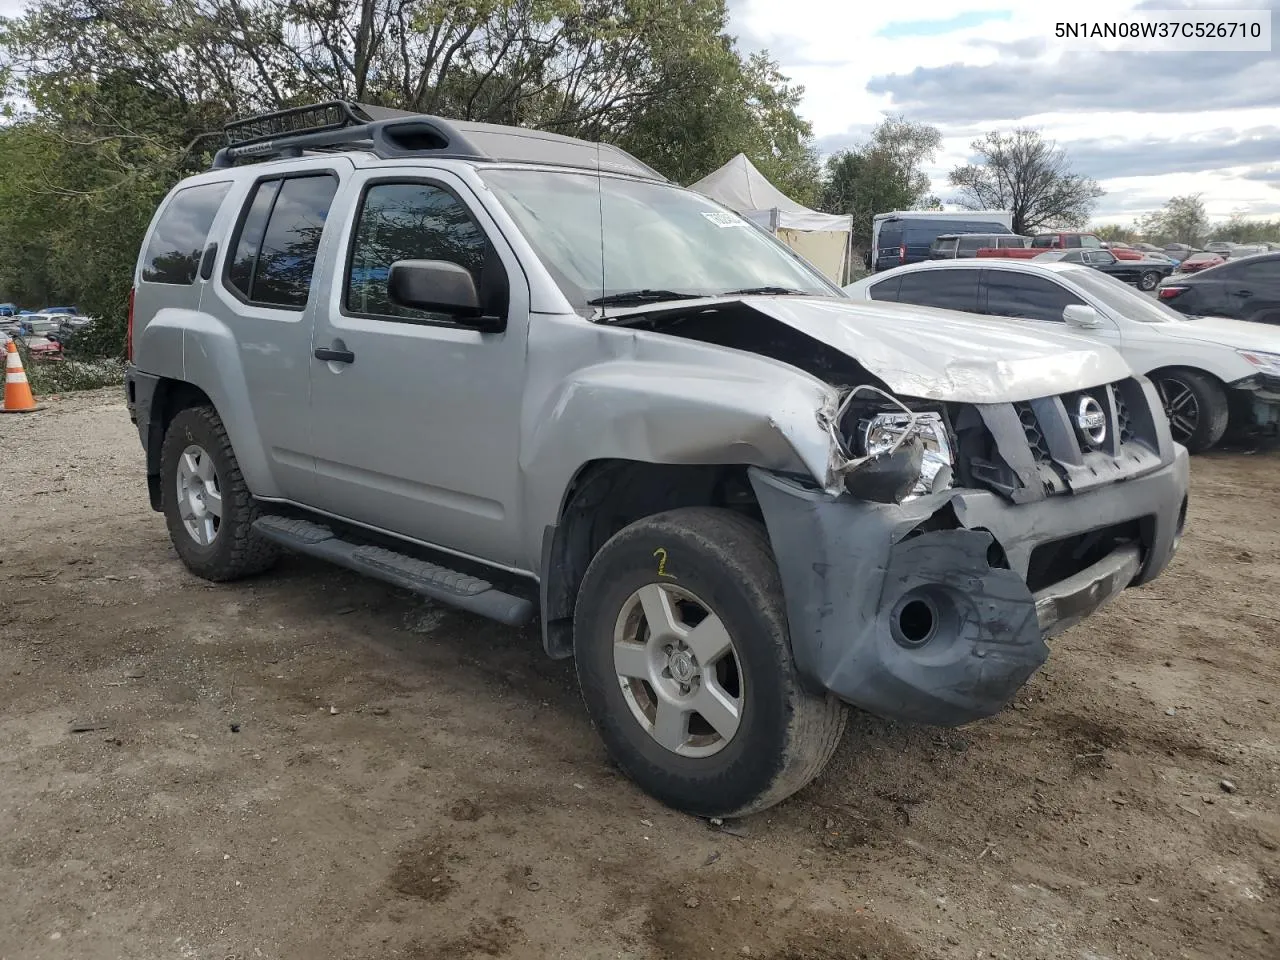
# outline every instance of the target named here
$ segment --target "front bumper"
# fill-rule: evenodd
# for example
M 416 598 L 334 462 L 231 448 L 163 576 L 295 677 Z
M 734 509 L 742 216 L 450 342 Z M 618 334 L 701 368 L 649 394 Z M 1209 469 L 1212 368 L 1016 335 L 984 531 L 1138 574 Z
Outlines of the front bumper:
M 871 503 L 844 496 L 834 498 L 757 468 L 750 471 L 781 573 L 796 666 L 805 679 L 853 705 L 890 719 L 951 727 L 998 713 L 1048 657 L 1046 639 L 1079 622 L 1126 588 L 1152 579 L 1164 569 L 1175 551 L 1185 516 L 1188 476 L 1187 451 L 1177 446 L 1172 461 L 1147 474 L 1077 493 L 1017 505 L 987 490 L 953 489 L 899 505 Z M 1033 592 L 1026 582 L 1037 549 L 1094 531 L 1131 529 L 1134 536 L 1091 564 Z

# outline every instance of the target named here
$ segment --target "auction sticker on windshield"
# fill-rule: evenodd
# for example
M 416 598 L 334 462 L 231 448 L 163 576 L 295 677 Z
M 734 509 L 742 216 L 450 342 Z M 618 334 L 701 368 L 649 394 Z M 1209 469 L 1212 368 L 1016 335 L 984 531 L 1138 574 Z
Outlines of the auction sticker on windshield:
M 701 215 L 721 228 L 730 227 L 745 226 L 747 222 L 734 214 L 726 212 L 714 211 L 704 211 Z

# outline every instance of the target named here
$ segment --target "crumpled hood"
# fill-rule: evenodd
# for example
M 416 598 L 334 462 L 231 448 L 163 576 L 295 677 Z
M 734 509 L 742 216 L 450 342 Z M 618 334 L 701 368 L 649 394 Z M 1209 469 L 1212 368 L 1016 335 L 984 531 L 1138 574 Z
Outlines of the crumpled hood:
M 1179 339 L 1218 344 L 1232 348 L 1254 350 L 1261 352 L 1280 353 L 1280 326 L 1269 324 L 1218 317 L 1188 317 L 1184 319 L 1151 325 L 1153 331 Z
M 807 297 L 747 297 L 743 303 L 854 358 L 900 396 L 974 403 L 1013 402 L 1054 395 L 1132 377 L 1128 363 L 1111 347 L 1072 333 L 1034 329 L 1026 322 L 895 303 Z

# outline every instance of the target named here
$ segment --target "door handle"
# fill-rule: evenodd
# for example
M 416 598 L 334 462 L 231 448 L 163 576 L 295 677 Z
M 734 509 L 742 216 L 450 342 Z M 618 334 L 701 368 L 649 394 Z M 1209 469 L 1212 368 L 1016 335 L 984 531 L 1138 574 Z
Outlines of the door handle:
M 1234 295 L 1244 298 L 1251 297 L 1253 293 L 1249 290 L 1245 289 L 1236 291 L 1235 291 Z
M 335 348 L 329 348 L 319 347 L 314 350 L 314 357 L 322 361 L 349 364 L 354 363 L 354 352 L 344 349 L 338 349 L 335 344 Z

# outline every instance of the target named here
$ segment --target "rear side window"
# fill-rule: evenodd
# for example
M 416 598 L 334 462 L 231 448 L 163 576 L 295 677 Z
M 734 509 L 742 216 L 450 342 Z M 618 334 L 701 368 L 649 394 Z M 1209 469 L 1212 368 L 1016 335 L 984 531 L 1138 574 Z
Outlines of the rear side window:
M 483 290 L 482 276 L 489 247 L 485 235 L 464 204 L 447 190 L 425 183 L 387 183 L 370 186 L 361 207 L 352 246 L 345 307 L 353 313 L 409 319 L 435 319 L 431 314 L 393 304 L 388 296 L 388 280 L 391 264 L 404 259 L 442 260 L 464 266 L 472 275 L 478 290 Z
M 912 273 L 902 276 L 897 298 L 899 302 L 946 309 L 973 312 L 977 310 L 978 270 L 931 270 Z
M 998 239 L 998 248 L 1025 248 L 1025 241 L 1020 237 L 1003 237 Z
M 325 174 L 259 181 L 256 185 L 248 203 L 227 270 L 227 283 L 250 302 L 293 309 L 303 309 L 306 305 L 324 224 L 338 185 L 337 177 Z
M 960 253 L 976 254 L 977 250 L 988 245 L 988 238 L 984 237 L 964 237 L 959 239 L 959 244 L 958 248 Z
M 1001 316 L 1063 323 L 1063 312 L 1066 306 L 1085 302 L 1058 284 L 1042 277 L 1010 271 L 984 270 L 987 290 L 987 314 Z
M 1036 248 L 1049 248 L 1056 247 L 1058 238 L 1054 235 L 1033 236 L 1031 243 L 1031 247 Z
M 180 189 L 172 198 L 161 215 L 150 237 L 143 261 L 142 278 L 145 282 L 186 285 L 194 283 L 212 223 L 231 185 L 225 182 L 198 185 Z

